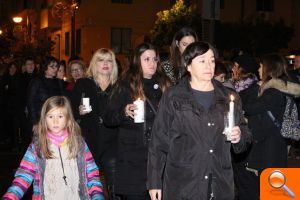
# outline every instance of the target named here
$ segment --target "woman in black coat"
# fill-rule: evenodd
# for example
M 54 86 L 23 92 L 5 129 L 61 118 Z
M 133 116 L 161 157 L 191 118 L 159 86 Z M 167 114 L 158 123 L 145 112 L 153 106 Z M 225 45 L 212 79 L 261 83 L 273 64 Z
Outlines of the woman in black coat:
M 215 54 L 213 49 L 208 43 L 202 42 L 196 42 L 189 45 L 183 53 L 184 60 L 187 71 L 190 73 L 190 77 L 186 77 L 181 80 L 178 85 L 165 92 L 160 103 L 159 110 L 154 123 L 152 133 L 152 138 L 149 148 L 148 173 L 148 187 L 152 200 L 180 200 L 184 199 L 195 200 L 201 199 L 234 200 L 234 195 L 233 172 L 231 162 L 231 154 L 230 149 L 232 148 L 234 153 L 244 152 L 251 141 L 251 136 L 243 117 L 240 100 L 237 94 L 224 87 L 221 83 L 213 79 L 215 64 Z M 229 110 L 230 95 L 235 96 L 234 105 L 235 125 L 230 132 L 230 141 L 226 141 L 226 137 L 223 133 L 224 128 L 224 119 Z
M 300 85 L 298 84 L 287 81 L 288 77 L 286 72 L 287 66 L 286 60 L 281 56 L 277 54 L 270 54 L 262 57 L 262 58 L 259 70 L 259 75 L 261 79 L 261 85 L 255 84 L 251 85 L 250 87 L 239 92 L 242 99 L 244 112 L 248 120 L 249 127 L 253 135 L 253 143 L 247 154 L 239 157 L 239 163 L 237 166 L 237 185 L 239 189 L 240 200 L 254 200 L 259 199 L 259 176 L 263 169 L 268 168 L 276 168 L 287 167 L 287 140 L 281 136 L 279 128 L 276 127 L 267 112 L 267 111 L 271 111 L 275 118 L 282 121 L 286 103 L 286 96 L 292 96 L 290 97 L 300 96 Z
M 115 55 L 110 49 L 102 48 L 96 51 L 91 59 L 89 67 L 87 71 L 87 78 L 81 78 L 77 80 L 71 94 L 71 100 L 75 118 L 79 123 L 86 141 L 98 166 L 99 166 L 103 169 L 105 181 L 109 191 L 110 199 L 113 199 L 114 193 L 113 189 L 114 185 L 115 167 L 115 159 L 117 139 L 117 128 L 107 128 L 103 123 L 103 118 L 112 90 L 113 86 L 117 80 L 118 72 Z M 82 104 L 82 98 L 89 98 L 91 109 L 85 108 Z
M 148 145 L 151 135 L 151 130 L 155 115 L 161 95 L 165 88 L 169 85 L 161 70 L 157 68 L 159 59 L 158 57 L 158 53 L 152 45 L 147 43 L 142 43 L 135 49 L 132 64 L 126 78 L 119 83 L 119 87 L 115 91 L 109 104 L 105 119 L 105 123 L 111 126 L 115 126 L 119 127 L 116 178 L 115 190 L 117 194 L 123 195 L 128 200 L 138 199 L 143 200 L 149 199 L 146 187 L 146 179 L 147 163 Z M 138 98 L 144 102 L 145 109 L 144 112 L 144 123 L 135 123 L 134 120 L 135 111 L 137 107 L 133 102 L 138 99 Z
M 44 103 L 49 97 L 62 95 L 66 94 L 63 86 L 63 82 L 59 79 L 56 78 L 57 73 L 58 69 L 58 60 L 53 57 L 47 57 L 44 61 L 41 68 L 40 75 L 31 81 L 28 87 L 27 100 L 27 105 L 29 117 L 30 121 L 33 126 L 32 130 L 35 132 L 37 131 L 37 126 L 40 116 L 41 108 Z

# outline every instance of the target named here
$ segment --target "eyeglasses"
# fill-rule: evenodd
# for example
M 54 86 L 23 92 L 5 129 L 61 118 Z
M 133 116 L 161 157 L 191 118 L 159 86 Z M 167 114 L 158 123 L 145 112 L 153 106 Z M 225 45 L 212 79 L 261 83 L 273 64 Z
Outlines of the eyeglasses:
M 160 61 L 159 60 L 157 57 L 152 58 L 148 57 L 143 60 L 147 63 L 150 63 L 148 62 L 152 61 L 156 63 Z
M 74 68 L 76 69 L 71 69 L 71 73 L 77 73 L 82 71 L 82 69 L 78 68 Z

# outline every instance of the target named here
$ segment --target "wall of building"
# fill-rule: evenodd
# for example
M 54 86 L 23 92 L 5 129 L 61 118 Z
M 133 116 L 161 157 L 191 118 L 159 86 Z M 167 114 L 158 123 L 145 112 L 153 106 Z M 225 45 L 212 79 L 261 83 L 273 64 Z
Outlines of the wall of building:
M 76 29 L 81 29 L 81 53 L 79 54 L 86 62 L 90 59 L 94 51 L 101 47 L 111 48 L 111 28 L 130 28 L 132 31 L 131 43 L 132 49 L 143 40 L 145 34 L 149 33 L 149 32 L 154 25 L 156 18 L 156 13 L 161 10 L 168 9 L 169 7 L 169 1 L 161 0 L 152 0 L 150 4 L 148 1 L 133 0 L 133 4 L 117 4 L 113 3 L 109 0 L 105 1 L 93 0 L 84 0 L 81 4 L 75 15 Z M 65 32 L 71 32 L 71 18 L 70 15 L 63 19 L 61 30 L 61 59 L 69 60 L 69 56 L 65 54 Z

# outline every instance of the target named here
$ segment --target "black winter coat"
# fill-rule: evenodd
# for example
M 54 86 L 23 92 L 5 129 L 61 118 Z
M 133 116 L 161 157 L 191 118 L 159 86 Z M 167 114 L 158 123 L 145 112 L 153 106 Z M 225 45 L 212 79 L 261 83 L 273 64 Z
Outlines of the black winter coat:
M 288 83 L 293 87 L 287 87 L 286 83 L 278 79 L 273 79 L 262 88 L 263 92 L 258 98 L 259 86 L 256 84 L 245 90 L 239 93 L 242 99 L 243 105 L 250 129 L 253 135 L 253 142 L 251 146 L 250 151 L 246 158 L 245 163 L 248 167 L 260 170 L 272 167 L 287 167 L 287 141 L 281 136 L 280 131 L 274 124 L 266 112 L 271 111 L 275 118 L 282 121 L 286 103 L 286 95 L 299 96 L 300 94 L 300 84 Z
M 135 99 L 131 99 L 129 82 L 127 81 L 122 82 L 119 90 L 115 92 L 109 105 L 109 108 L 104 121 L 111 126 L 119 126 L 117 162 L 116 167 L 116 175 L 115 192 L 118 194 L 143 194 L 147 192 L 146 185 L 147 162 L 148 148 L 148 143 L 151 135 L 152 126 L 155 116 L 154 111 L 150 108 L 149 103 L 145 103 L 145 123 L 134 123 L 134 120 L 130 117 L 126 117 L 124 111 L 126 104 L 132 104 Z M 151 79 L 143 79 L 144 91 L 145 95 L 156 110 L 162 94 L 157 81 L 154 77 Z
M 43 105 L 46 100 L 50 97 L 60 95 L 64 95 L 65 93 L 64 89 L 62 86 L 62 82 L 60 79 L 54 78 L 47 78 L 44 76 L 39 76 L 41 77 L 37 77 L 31 81 L 28 87 L 27 102 L 27 106 L 29 114 L 29 118 L 32 124 L 37 124 L 40 118 L 40 113 Z
M 178 85 L 165 92 L 160 103 L 159 110 L 154 123 L 152 133 L 152 139 L 149 147 L 148 170 L 148 189 L 162 189 L 163 200 L 204 200 L 208 199 L 212 191 L 216 200 L 234 200 L 234 192 L 233 173 L 231 161 L 231 147 L 236 154 L 246 150 L 251 141 L 251 134 L 248 129 L 243 117 L 240 100 L 237 94 L 232 92 L 217 81 L 213 80 L 215 94 L 215 98 L 210 107 L 208 112 L 199 104 L 193 94 L 188 77 L 182 79 Z M 224 129 L 224 117 L 229 109 L 229 98 L 230 94 L 235 94 L 235 115 L 236 125 L 240 127 L 241 131 L 241 139 L 239 143 L 235 144 L 226 141 L 226 137 L 222 133 Z
M 85 78 L 77 80 L 77 81 L 71 93 L 71 97 L 72 107 L 75 119 L 78 121 L 81 128 L 82 129 L 82 133 L 92 153 L 94 158 L 99 165 L 104 156 L 111 157 L 115 157 L 115 152 L 117 140 L 117 128 L 107 128 L 103 123 L 103 116 L 107 107 L 109 97 L 110 97 L 112 89 L 111 85 L 108 86 L 104 92 L 101 89 L 92 78 Z M 90 98 L 90 104 L 92 108 L 91 112 L 84 115 L 79 115 L 79 107 L 81 104 L 82 97 L 86 97 Z

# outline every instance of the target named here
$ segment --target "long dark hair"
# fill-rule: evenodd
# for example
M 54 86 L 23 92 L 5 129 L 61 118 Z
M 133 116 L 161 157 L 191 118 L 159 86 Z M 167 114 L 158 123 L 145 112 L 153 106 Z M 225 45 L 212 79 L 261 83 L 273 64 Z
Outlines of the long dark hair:
M 145 99 L 145 95 L 143 89 L 143 73 L 141 63 L 141 56 L 145 51 L 149 50 L 153 50 L 156 54 L 157 57 L 159 57 L 158 51 L 157 50 L 154 45 L 153 45 L 149 43 L 142 43 L 135 48 L 130 68 L 128 72 L 128 79 L 130 83 L 130 92 L 131 96 L 133 99 L 140 98 Z M 157 76 L 161 90 L 164 91 L 167 87 L 171 85 L 167 78 L 163 72 L 161 67 L 158 62 L 156 72 L 154 76 Z
M 275 54 L 268 54 L 261 57 L 262 71 L 262 75 L 261 79 L 262 81 L 262 85 L 263 85 L 271 79 L 274 78 L 285 78 L 289 79 L 289 77 L 287 71 L 288 64 L 285 58 L 279 54 L 273 53 Z
M 183 27 L 177 32 L 175 34 L 172 41 L 170 49 L 170 62 L 173 67 L 174 73 L 175 78 L 178 79 L 179 77 L 179 73 L 182 68 L 184 69 L 182 65 L 182 58 L 181 54 L 177 45 L 177 41 L 179 43 L 183 37 L 187 36 L 191 36 L 194 37 L 196 43 L 197 40 L 198 42 L 198 37 L 196 33 L 192 28 L 188 27 Z

